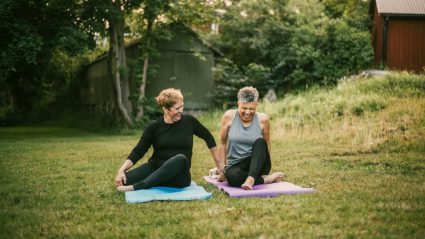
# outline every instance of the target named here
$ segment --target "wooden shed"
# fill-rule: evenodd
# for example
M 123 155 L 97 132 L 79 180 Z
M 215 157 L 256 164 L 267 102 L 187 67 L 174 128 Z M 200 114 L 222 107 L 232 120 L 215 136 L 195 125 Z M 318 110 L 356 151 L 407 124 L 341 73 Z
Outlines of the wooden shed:
M 425 0 L 371 0 L 370 5 L 370 13 L 373 19 L 372 34 L 372 42 L 375 56 L 374 60 L 375 66 L 384 66 L 391 69 L 402 70 L 406 70 L 418 72 L 424 71 L 425 63 Z
M 174 36 L 169 40 L 163 40 L 157 43 L 157 48 L 160 52 L 160 56 L 151 60 L 150 65 L 155 65 L 157 74 L 153 77 L 148 77 L 146 88 L 146 97 L 151 98 L 157 96 L 160 91 L 166 88 L 172 87 L 181 89 L 185 99 L 185 108 L 192 110 L 205 109 L 211 105 L 210 94 L 214 86 L 214 77 L 213 73 L 214 57 L 220 53 L 216 51 L 200 39 L 198 35 L 190 29 L 182 25 L 175 25 L 170 27 Z M 113 111 L 115 107 L 115 92 L 113 83 L 108 71 L 107 55 L 105 54 L 89 64 L 83 72 L 84 83 L 80 93 L 81 101 L 85 105 L 97 106 L 108 111 Z M 127 64 L 129 69 L 130 93 L 137 94 L 139 85 L 137 77 L 141 75 L 143 67 L 143 63 L 139 58 L 139 48 L 140 40 L 136 40 L 126 45 Z

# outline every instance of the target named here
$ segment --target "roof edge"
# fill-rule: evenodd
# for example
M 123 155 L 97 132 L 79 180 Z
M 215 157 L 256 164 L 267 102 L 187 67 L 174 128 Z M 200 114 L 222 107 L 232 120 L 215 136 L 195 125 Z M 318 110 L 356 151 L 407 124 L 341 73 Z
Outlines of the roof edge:
M 425 18 L 425 14 L 410 14 L 402 13 L 404 14 L 398 13 L 379 13 L 380 16 L 383 17 L 381 16 L 397 17 L 414 17 Z

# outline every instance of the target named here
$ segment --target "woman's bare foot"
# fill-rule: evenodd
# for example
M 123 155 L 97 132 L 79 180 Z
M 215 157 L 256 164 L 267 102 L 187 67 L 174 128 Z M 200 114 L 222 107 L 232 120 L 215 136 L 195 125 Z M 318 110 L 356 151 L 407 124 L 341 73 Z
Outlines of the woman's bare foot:
M 117 187 L 117 190 L 121 192 L 123 192 L 134 191 L 134 187 L 131 185 L 127 186 L 121 186 Z
M 276 182 L 278 182 L 282 181 L 283 177 L 284 177 L 284 173 L 282 172 L 276 172 L 270 175 L 264 175 L 262 176 L 264 180 L 264 184 L 268 184 Z
M 248 190 L 252 190 L 252 188 L 255 182 L 255 179 L 253 177 L 249 176 L 248 176 L 246 180 L 241 186 L 242 189 Z

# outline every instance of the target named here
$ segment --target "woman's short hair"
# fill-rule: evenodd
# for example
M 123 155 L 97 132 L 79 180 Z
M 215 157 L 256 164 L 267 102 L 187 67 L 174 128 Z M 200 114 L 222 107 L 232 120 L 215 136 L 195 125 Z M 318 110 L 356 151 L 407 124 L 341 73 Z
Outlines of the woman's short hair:
M 169 88 L 161 91 L 159 95 L 156 97 L 155 98 L 157 102 L 160 107 L 170 108 L 180 100 L 183 100 L 183 96 L 180 90 L 180 89 Z
M 251 86 L 247 86 L 249 87 L 244 87 L 240 89 L 237 95 L 238 101 L 245 103 L 257 102 L 259 98 L 259 93 L 256 88 L 255 88 Z

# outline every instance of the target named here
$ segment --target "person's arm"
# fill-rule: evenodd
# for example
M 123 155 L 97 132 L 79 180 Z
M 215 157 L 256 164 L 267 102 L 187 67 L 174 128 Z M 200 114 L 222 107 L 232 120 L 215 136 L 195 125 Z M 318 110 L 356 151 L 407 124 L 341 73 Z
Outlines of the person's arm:
M 193 125 L 193 133 L 198 137 L 204 140 L 207 145 L 208 148 L 211 149 L 217 146 L 214 138 L 210 131 L 203 125 L 194 117 L 189 115 L 190 119 L 191 118 Z
M 118 170 L 115 180 L 116 186 L 122 186 L 127 183 L 126 182 L 125 172 L 133 166 L 133 162 L 131 160 L 127 159 L 126 159 L 124 163 L 122 165 Z
M 217 147 L 214 147 L 210 149 L 211 154 L 215 162 L 216 166 L 220 173 L 222 173 L 224 172 L 225 162 L 224 158 L 220 157 L 219 151 Z
M 125 172 L 129 170 L 139 159 L 143 157 L 148 150 L 152 144 L 153 133 L 154 131 L 153 127 L 155 127 L 154 124 L 150 124 L 145 130 L 142 135 L 138 143 L 133 149 L 129 155 L 120 168 L 119 168 L 115 178 L 115 182 L 117 187 L 122 186 L 127 183 L 126 182 Z
M 196 118 L 192 117 L 192 118 L 194 125 L 194 134 L 199 137 L 203 139 L 206 143 L 208 147 L 216 165 L 221 173 L 224 169 L 225 163 L 224 158 L 221 158 L 218 150 L 216 146 L 216 143 L 214 138 L 208 129 L 199 122 Z
M 227 145 L 228 133 L 231 123 L 232 120 L 234 116 L 235 112 L 234 110 L 229 110 L 225 112 L 222 118 L 220 125 L 220 133 L 219 152 L 220 158 L 224 159 L 224 163 L 226 164 L 227 154 Z
M 139 141 L 128 156 L 127 159 L 131 160 L 134 166 L 146 153 L 152 145 L 154 136 L 154 132 L 157 131 L 157 126 L 156 122 L 151 124 L 144 130 L 144 131 Z
M 269 119 L 267 115 L 263 113 L 260 113 L 260 122 L 262 130 L 264 140 L 265 140 L 268 146 L 269 153 L 271 153 L 271 149 L 270 134 L 270 123 Z

